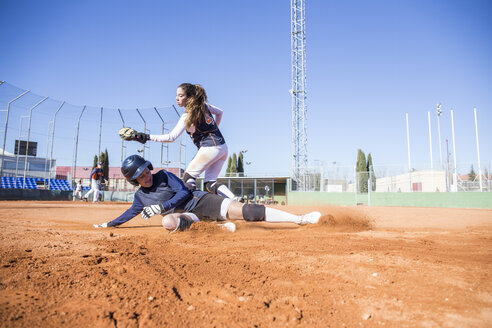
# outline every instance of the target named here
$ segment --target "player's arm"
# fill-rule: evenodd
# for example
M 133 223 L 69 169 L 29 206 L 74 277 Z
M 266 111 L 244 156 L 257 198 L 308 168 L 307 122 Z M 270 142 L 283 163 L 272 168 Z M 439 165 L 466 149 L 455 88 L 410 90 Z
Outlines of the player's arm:
M 96 228 L 100 228 L 113 227 L 118 226 L 132 219 L 139 214 L 142 210 L 144 206 L 137 194 L 135 194 L 134 200 L 132 206 L 117 218 L 111 221 L 100 224 L 95 224 L 94 227 Z
M 179 118 L 178 122 L 171 132 L 167 134 L 163 135 L 156 135 L 150 134 L 148 139 L 154 141 L 159 142 L 172 142 L 176 140 L 183 132 L 185 130 L 186 124 L 187 113 L 185 113 Z
M 162 171 L 167 175 L 168 181 L 168 185 L 172 190 L 174 194 L 170 199 L 160 204 L 153 205 L 145 207 L 142 212 L 142 218 L 147 219 L 154 215 L 173 211 L 177 207 L 187 201 L 190 197 L 191 193 L 188 189 L 178 177 L 171 173 L 166 171 Z
M 215 122 L 218 127 L 220 126 L 220 123 L 222 119 L 223 111 L 217 107 L 213 106 L 214 105 L 207 104 L 209 110 L 215 117 Z
M 90 178 L 91 180 L 95 180 L 94 175 L 96 174 L 97 177 L 97 167 L 96 167 L 91 171 Z

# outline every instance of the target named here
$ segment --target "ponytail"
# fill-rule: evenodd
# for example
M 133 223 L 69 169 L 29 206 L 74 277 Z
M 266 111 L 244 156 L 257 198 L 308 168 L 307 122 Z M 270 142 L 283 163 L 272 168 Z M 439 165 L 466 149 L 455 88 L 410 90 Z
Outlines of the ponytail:
M 207 96 L 205 90 L 201 85 L 197 84 L 183 83 L 178 87 L 183 89 L 188 97 L 185 108 L 188 115 L 186 123 L 186 127 L 188 128 L 192 125 L 198 126 L 197 125 L 204 120 L 204 116 L 206 112 L 207 108 L 206 104 L 207 100 Z

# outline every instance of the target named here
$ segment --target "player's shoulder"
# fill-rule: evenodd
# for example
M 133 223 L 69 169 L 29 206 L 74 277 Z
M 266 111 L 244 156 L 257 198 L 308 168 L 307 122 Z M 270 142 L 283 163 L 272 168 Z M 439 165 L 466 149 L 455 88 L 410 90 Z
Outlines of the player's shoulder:
M 206 105 L 210 112 L 212 112 L 214 114 L 218 113 L 222 113 L 224 111 L 218 107 L 208 103 Z

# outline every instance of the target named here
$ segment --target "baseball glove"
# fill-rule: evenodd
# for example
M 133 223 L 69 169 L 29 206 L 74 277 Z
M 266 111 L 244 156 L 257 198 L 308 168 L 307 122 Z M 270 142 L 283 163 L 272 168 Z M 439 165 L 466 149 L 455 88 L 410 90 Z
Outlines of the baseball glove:
M 129 127 L 122 127 L 118 132 L 119 136 L 124 140 L 129 141 L 137 141 L 143 144 L 145 144 L 148 139 L 149 141 L 149 135 L 144 133 L 138 132 L 135 130 Z

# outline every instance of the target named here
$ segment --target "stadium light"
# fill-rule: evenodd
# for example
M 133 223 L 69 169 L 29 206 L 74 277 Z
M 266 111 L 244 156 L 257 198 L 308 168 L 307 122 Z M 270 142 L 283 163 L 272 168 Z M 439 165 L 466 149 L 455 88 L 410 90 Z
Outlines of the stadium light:
M 440 116 L 442 115 L 441 104 L 439 104 L 441 103 L 437 104 L 437 114 L 438 132 L 438 136 L 440 155 L 440 166 L 442 170 L 443 168 L 442 149 L 441 141 L 440 126 Z

